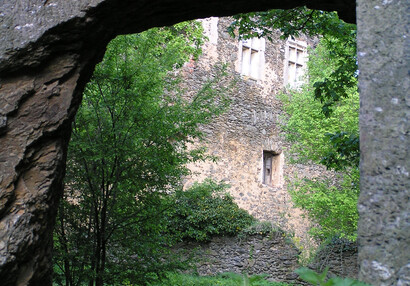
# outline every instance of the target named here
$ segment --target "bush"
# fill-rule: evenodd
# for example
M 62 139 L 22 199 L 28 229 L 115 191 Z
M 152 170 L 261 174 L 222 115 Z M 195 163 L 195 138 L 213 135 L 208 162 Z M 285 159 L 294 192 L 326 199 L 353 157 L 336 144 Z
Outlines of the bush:
M 183 240 L 192 240 L 201 242 L 210 240 L 213 236 L 232 235 L 236 235 L 246 227 L 252 224 L 255 220 L 248 212 L 238 207 L 231 196 L 226 191 L 228 185 L 221 183 L 217 183 L 211 180 L 206 180 L 202 183 L 195 183 L 192 187 L 185 191 L 180 191 L 175 194 L 175 205 L 168 218 L 173 232 L 180 235 Z

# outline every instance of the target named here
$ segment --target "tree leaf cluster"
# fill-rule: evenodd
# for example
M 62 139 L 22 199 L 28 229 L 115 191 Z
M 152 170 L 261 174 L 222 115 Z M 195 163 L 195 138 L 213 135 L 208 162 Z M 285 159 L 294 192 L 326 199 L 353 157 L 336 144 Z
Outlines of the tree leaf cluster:
M 83 101 L 75 120 L 68 152 L 64 199 L 59 209 L 55 234 L 55 282 L 60 285 L 89 285 L 120 284 L 125 280 L 142 286 L 153 277 L 170 270 L 185 266 L 169 250 L 168 246 L 180 239 L 169 232 L 170 225 L 164 216 L 174 205 L 169 198 L 170 194 L 181 187 L 182 177 L 189 173 L 185 163 L 207 159 L 204 148 L 188 148 L 189 144 L 204 137 L 198 126 L 207 123 L 227 109 L 229 104 L 226 85 L 221 83 L 224 78 L 224 67 L 213 67 L 214 74 L 192 99 L 186 97 L 182 88 L 180 68 L 188 61 L 201 53 L 200 46 L 204 39 L 201 25 L 196 22 L 184 22 L 171 27 L 157 28 L 135 35 L 119 36 L 109 44 L 102 62 L 98 64 L 90 81 L 86 86 L 83 96 Z
M 334 37 L 347 36 L 350 32 L 350 28 L 352 24 L 347 24 L 339 19 L 336 12 L 328 12 L 317 10 L 312 10 L 302 6 L 291 9 L 284 10 L 278 9 L 261 12 L 255 12 L 238 14 L 233 16 L 234 20 L 227 31 L 233 35 L 238 33 L 240 38 L 265 37 L 271 41 L 275 40 L 273 36 L 275 30 L 280 30 L 283 39 L 290 37 L 297 37 L 303 34 L 311 36 L 326 35 Z
M 355 240 L 358 214 L 356 207 L 359 190 L 358 182 L 359 178 L 358 166 L 360 157 L 359 146 L 358 118 L 359 100 L 357 85 L 358 73 L 356 51 L 356 26 L 342 22 L 335 12 L 327 12 L 299 7 L 291 10 L 275 10 L 236 15 L 229 29 L 230 34 L 241 38 L 264 37 L 274 42 L 278 30 L 283 39 L 299 37 L 305 35 L 318 39 L 318 44 L 309 53 L 308 68 L 305 85 L 299 90 L 288 91 L 281 97 L 285 111 L 288 115 L 284 129 L 287 138 L 292 144 L 291 150 L 293 162 L 304 163 L 323 163 L 327 168 L 341 172 L 337 182 L 322 179 L 310 180 L 296 180 L 291 187 L 291 195 L 295 205 L 307 211 L 308 216 L 317 225 L 310 231 L 314 236 L 321 240 L 337 235 Z
M 290 192 L 293 202 L 296 207 L 306 210 L 309 217 L 314 223 L 313 227 L 308 232 L 319 241 L 324 241 L 330 238 L 336 237 L 345 238 L 352 241 L 356 240 L 357 234 L 357 223 L 358 219 L 357 202 L 359 191 L 359 174 L 357 169 L 347 174 L 339 175 L 337 185 L 331 179 L 311 179 L 297 180 L 290 184 Z
M 188 190 L 175 192 L 175 207 L 169 214 L 168 219 L 173 227 L 172 231 L 180 234 L 181 239 L 201 242 L 205 241 L 209 241 L 215 236 L 219 236 L 228 235 L 233 236 L 239 233 L 244 229 L 252 224 L 255 220 L 248 212 L 238 207 L 231 196 L 225 191 L 229 186 L 222 183 L 217 183 L 209 179 L 201 183 L 195 183 Z
M 321 241 L 334 236 L 344 237 L 352 240 L 356 239 L 358 214 L 356 206 L 359 193 L 359 133 L 358 126 L 359 96 L 356 86 L 346 89 L 348 96 L 339 98 L 332 107 L 332 112 L 326 116 L 323 111 L 323 105 L 315 97 L 315 83 L 331 74 L 337 67 L 334 57 L 325 40 L 321 39 L 315 50 L 310 51 L 309 56 L 307 76 L 307 82 L 300 90 L 285 94 L 281 96 L 285 112 L 288 114 L 286 123 L 283 127 L 287 138 L 292 144 L 290 150 L 292 154 L 292 161 L 300 163 L 320 163 L 332 170 L 340 173 L 332 179 L 311 179 L 297 180 L 291 183 L 289 187 L 293 202 L 296 206 L 306 210 L 309 217 L 316 225 L 310 230 L 310 234 Z
M 330 114 L 326 115 L 323 111 L 323 104 L 316 99 L 315 90 L 315 84 L 325 78 L 337 68 L 337 64 L 334 57 L 325 40 L 321 40 L 314 50 L 309 51 L 309 59 L 307 66 L 306 84 L 299 90 L 294 90 L 284 94 L 280 97 L 284 105 L 285 112 L 289 115 L 283 128 L 289 141 L 293 143 L 291 149 L 292 153 L 297 154 L 297 162 L 306 162 L 311 161 L 325 165 L 327 168 L 335 170 L 343 170 L 347 168 L 357 168 L 360 156 L 359 149 L 359 132 L 358 128 L 359 96 L 356 85 L 346 90 L 347 96 L 339 98 L 335 103 Z

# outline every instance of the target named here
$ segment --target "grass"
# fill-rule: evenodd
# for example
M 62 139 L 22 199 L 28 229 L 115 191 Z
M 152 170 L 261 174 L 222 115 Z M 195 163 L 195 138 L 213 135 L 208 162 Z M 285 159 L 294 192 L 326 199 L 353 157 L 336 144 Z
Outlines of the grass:
M 176 273 L 168 273 L 167 278 L 162 281 L 158 283 L 151 284 L 151 286 L 212 286 L 216 285 L 221 286 L 291 286 L 285 283 L 268 281 L 265 279 L 265 275 L 257 275 L 249 276 L 245 274 L 227 273 L 220 274 L 215 276 L 201 276 L 184 274 Z

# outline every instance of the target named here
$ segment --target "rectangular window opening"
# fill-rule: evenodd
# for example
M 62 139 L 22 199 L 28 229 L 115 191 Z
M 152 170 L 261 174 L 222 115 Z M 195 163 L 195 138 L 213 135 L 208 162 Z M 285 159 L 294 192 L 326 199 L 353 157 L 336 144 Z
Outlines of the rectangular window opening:
M 285 55 L 287 64 L 285 64 L 285 68 L 287 68 L 284 73 L 285 75 L 284 83 L 292 88 L 299 88 L 303 83 L 304 78 L 303 77 L 305 72 L 307 49 L 306 50 L 307 44 L 303 41 L 294 41 L 288 40 L 286 46 L 286 51 Z
M 241 61 L 240 72 L 241 74 L 250 78 L 254 80 L 259 80 L 261 77 L 262 68 L 264 63 L 264 38 L 251 38 L 253 39 L 241 40 L 240 51 L 241 55 Z
M 280 184 L 280 171 L 281 173 L 280 167 L 281 169 L 280 162 L 280 153 L 276 153 L 271 151 L 263 151 L 263 183 L 267 185 L 274 186 L 275 184 L 275 186 Z

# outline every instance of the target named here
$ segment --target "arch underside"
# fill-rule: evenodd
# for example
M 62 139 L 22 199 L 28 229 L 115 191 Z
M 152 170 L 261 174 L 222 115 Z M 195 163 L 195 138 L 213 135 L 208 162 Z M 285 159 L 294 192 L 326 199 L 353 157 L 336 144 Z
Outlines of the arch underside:
M 62 189 L 67 146 L 70 136 L 71 123 L 80 103 L 83 89 L 90 77 L 95 65 L 103 56 L 107 43 L 116 35 L 143 31 L 151 27 L 168 25 L 185 20 L 210 16 L 223 16 L 243 12 L 280 8 L 285 9 L 303 5 L 316 9 L 338 11 L 340 17 L 349 22 L 356 22 L 356 2 L 351 0 L 343 1 L 303 0 L 281 1 L 263 0 L 245 1 L 211 0 L 203 1 L 181 0 L 121 0 L 44 0 L 20 1 L 8 0 L 0 4 L 0 118 L 0 280 L 2 285 L 51 285 L 51 267 L 52 231 L 57 208 Z M 372 151 L 366 152 L 366 145 L 362 145 L 362 159 L 368 160 L 363 163 L 362 175 L 373 177 L 374 166 L 369 165 L 373 160 L 366 157 Z M 372 125 L 360 124 L 371 134 L 380 122 Z M 366 15 L 358 19 L 359 28 L 367 22 Z M 409 185 L 404 177 L 399 185 L 404 187 Z M 364 142 L 372 142 L 374 134 L 366 137 Z M 370 73 L 371 69 L 360 68 L 361 73 Z M 399 154 L 400 160 L 405 160 L 406 151 Z M 363 1 L 362 7 L 376 0 Z M 408 163 L 400 161 L 404 171 Z M 374 101 L 374 97 L 364 97 L 369 102 Z M 399 69 L 402 76 L 401 66 L 394 66 L 395 71 Z M 400 151 L 405 145 L 406 141 L 399 144 Z M 362 43 L 363 49 L 367 49 L 367 43 Z M 392 124 L 400 124 L 393 120 Z

